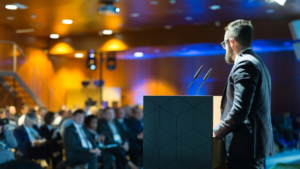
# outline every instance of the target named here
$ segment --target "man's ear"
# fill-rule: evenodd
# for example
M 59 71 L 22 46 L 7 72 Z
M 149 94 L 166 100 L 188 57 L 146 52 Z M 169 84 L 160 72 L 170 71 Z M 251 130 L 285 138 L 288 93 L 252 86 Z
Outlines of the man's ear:
M 232 49 L 235 45 L 235 44 L 234 40 L 230 39 L 229 38 L 230 45 Z

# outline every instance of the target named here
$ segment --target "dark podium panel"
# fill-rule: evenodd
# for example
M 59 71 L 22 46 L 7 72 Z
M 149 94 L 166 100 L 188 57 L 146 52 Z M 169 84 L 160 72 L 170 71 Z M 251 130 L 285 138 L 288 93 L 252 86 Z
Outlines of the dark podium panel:
M 213 120 L 213 96 L 144 96 L 144 139 L 143 143 L 144 161 L 144 169 L 213 169 L 213 153 L 212 148 L 213 140 L 212 136 Z

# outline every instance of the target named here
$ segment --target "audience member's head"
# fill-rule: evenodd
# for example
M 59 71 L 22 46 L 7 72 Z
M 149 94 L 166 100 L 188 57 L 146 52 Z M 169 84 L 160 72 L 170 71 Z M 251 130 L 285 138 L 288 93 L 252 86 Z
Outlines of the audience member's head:
M 65 111 L 65 117 L 67 118 L 71 118 L 73 114 L 72 110 L 68 109 Z
M 55 118 L 55 114 L 52 112 L 47 112 L 44 117 L 45 124 L 47 125 L 51 125 L 53 122 Z
M 26 126 L 30 128 L 31 127 L 36 124 L 36 119 L 37 119 L 35 110 L 33 109 L 29 109 L 29 110 L 26 115 L 24 123 Z
M 283 111 L 283 114 L 282 114 L 284 118 L 290 117 L 290 110 L 287 109 Z
M 116 111 L 116 118 L 119 119 L 124 119 L 126 115 L 125 109 L 123 108 L 117 108 Z
M 34 109 L 37 113 L 38 111 L 40 107 L 41 106 L 36 105 L 35 107 L 34 105 Z
M 142 109 L 141 109 L 137 107 L 133 109 L 132 110 L 132 117 L 140 121 L 142 120 L 143 116 L 143 114 Z
M 65 117 L 66 113 L 66 111 L 64 110 L 59 110 L 58 114 L 60 115 L 58 116 Z
M 27 114 L 30 108 L 28 104 L 23 104 L 21 108 L 21 113 L 25 115 Z
M 83 124 L 84 120 L 85 114 L 84 110 L 80 109 L 76 110 L 73 114 L 73 121 L 78 124 L 81 125 Z
M 9 109 L 10 116 L 12 117 L 16 115 L 16 110 L 15 106 L 10 106 Z
M 109 108 L 104 109 L 104 117 L 102 118 L 106 119 L 106 120 L 111 122 L 112 121 L 115 119 L 115 113 L 114 109 L 107 107 Z
M 42 116 L 40 117 L 44 117 L 47 111 L 48 110 L 44 107 L 39 107 L 37 111 L 37 115 Z
M 84 122 L 86 127 L 89 129 L 94 130 L 98 129 L 97 128 L 98 122 L 98 120 L 97 116 L 93 115 L 90 115 L 86 117 Z
M 132 112 L 130 107 L 131 106 L 127 105 L 125 107 L 124 105 L 125 113 L 126 111 L 125 118 L 127 115 L 127 117 L 131 116 L 132 113 L 130 112 Z
M 3 108 L 1 109 L 0 110 L 0 119 L 8 118 L 8 115 L 7 117 L 8 113 L 8 110 L 4 108 Z

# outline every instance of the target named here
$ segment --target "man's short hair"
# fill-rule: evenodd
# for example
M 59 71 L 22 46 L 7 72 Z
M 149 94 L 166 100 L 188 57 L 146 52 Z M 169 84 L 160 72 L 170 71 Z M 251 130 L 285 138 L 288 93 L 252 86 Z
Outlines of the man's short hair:
M 53 119 L 54 119 L 55 115 L 54 113 L 49 111 L 50 112 L 48 112 L 45 114 L 44 119 L 46 125 L 50 125 L 51 124 Z
M 39 112 L 43 110 L 48 110 L 44 107 L 39 107 L 38 110 Z
M 33 109 L 29 109 L 28 113 L 26 114 L 26 118 L 35 119 L 36 119 L 36 111 Z
M 108 107 L 104 109 L 104 113 L 105 113 L 109 110 L 114 110 L 115 112 L 115 109 Z
M 237 42 L 241 45 L 245 47 L 250 47 L 252 46 L 253 34 L 253 27 L 251 23 L 251 21 L 241 20 L 237 20 L 232 22 L 225 28 L 225 30 L 229 35 L 230 37 L 234 37 Z
M 78 114 L 83 114 L 84 115 L 85 114 L 84 110 L 80 109 L 77 109 L 73 114 L 73 116 L 76 116 Z
M 22 105 L 21 110 L 24 110 L 26 106 L 27 107 L 30 108 L 30 106 L 29 105 L 25 103 L 25 104 Z
M 84 121 L 85 126 L 89 128 L 90 126 L 91 121 L 94 119 L 98 119 L 97 116 L 94 115 L 90 115 L 86 117 Z

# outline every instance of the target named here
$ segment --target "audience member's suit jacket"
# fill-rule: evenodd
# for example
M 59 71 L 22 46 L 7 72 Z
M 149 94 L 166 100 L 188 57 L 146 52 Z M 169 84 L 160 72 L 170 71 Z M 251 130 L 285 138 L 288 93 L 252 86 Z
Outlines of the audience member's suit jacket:
M 135 118 L 130 118 L 128 122 L 130 129 L 130 130 L 136 134 L 139 134 L 143 132 L 143 127 L 142 122 L 138 120 Z
M 21 151 L 19 152 L 23 153 L 23 156 L 17 156 L 18 159 L 28 160 L 29 158 L 28 151 L 32 146 L 31 142 L 30 141 L 29 137 L 23 125 L 22 125 L 18 127 L 14 130 L 14 135 L 17 141 L 18 145 L 16 151 Z M 42 136 L 42 134 L 38 128 L 37 127 L 37 126 L 32 127 Z
M 277 128 L 277 129 L 280 133 L 285 131 L 286 130 L 292 130 L 293 128 L 293 122 L 291 117 L 287 117 L 285 118 L 281 115 L 280 115 L 276 117 L 274 123 L 274 124 Z
M 42 137 L 46 139 L 46 140 L 50 140 L 53 138 L 51 138 L 53 134 L 55 131 L 55 129 L 48 130 L 50 129 L 46 126 L 48 125 L 44 125 L 40 127 L 40 130 L 42 134 Z M 61 137 L 59 133 L 58 133 L 56 138 L 53 139 L 61 140 Z
M 115 122 L 118 123 L 121 127 L 122 132 L 124 133 L 125 137 L 131 140 L 136 140 L 137 138 L 137 134 L 134 133 L 129 126 L 129 121 L 128 119 L 124 119 L 123 123 L 125 124 L 122 124 L 118 121 Z M 123 127 L 123 125 L 126 125 L 126 128 Z
M 103 119 L 99 121 L 98 129 L 98 133 L 100 133 L 104 135 L 105 135 L 105 143 L 104 143 L 105 145 L 112 144 L 116 144 L 116 141 L 115 143 L 113 133 L 109 126 L 107 121 L 104 119 Z M 122 127 L 118 121 L 116 120 L 114 120 L 115 124 L 119 134 L 120 134 L 121 138 L 124 144 L 125 140 L 126 142 L 126 137 L 124 132 L 123 131 Z
M 65 129 L 64 135 L 64 139 L 66 154 L 67 162 L 71 164 L 76 164 L 78 160 L 79 157 L 80 159 L 80 152 L 89 153 L 90 149 L 82 147 L 81 140 L 79 134 L 76 129 L 76 128 L 72 122 L 72 125 L 71 125 Z M 91 143 L 93 147 L 94 148 L 98 147 L 97 146 L 89 132 L 85 126 L 82 126 L 83 129 L 87 138 Z
M 250 49 L 245 51 L 237 57 L 234 65 L 228 79 L 223 95 L 221 106 L 221 123 L 214 128 L 215 135 L 219 138 L 224 138 L 228 159 L 235 160 L 243 159 L 264 158 L 275 154 L 271 120 L 271 80 L 269 72 L 260 58 Z

